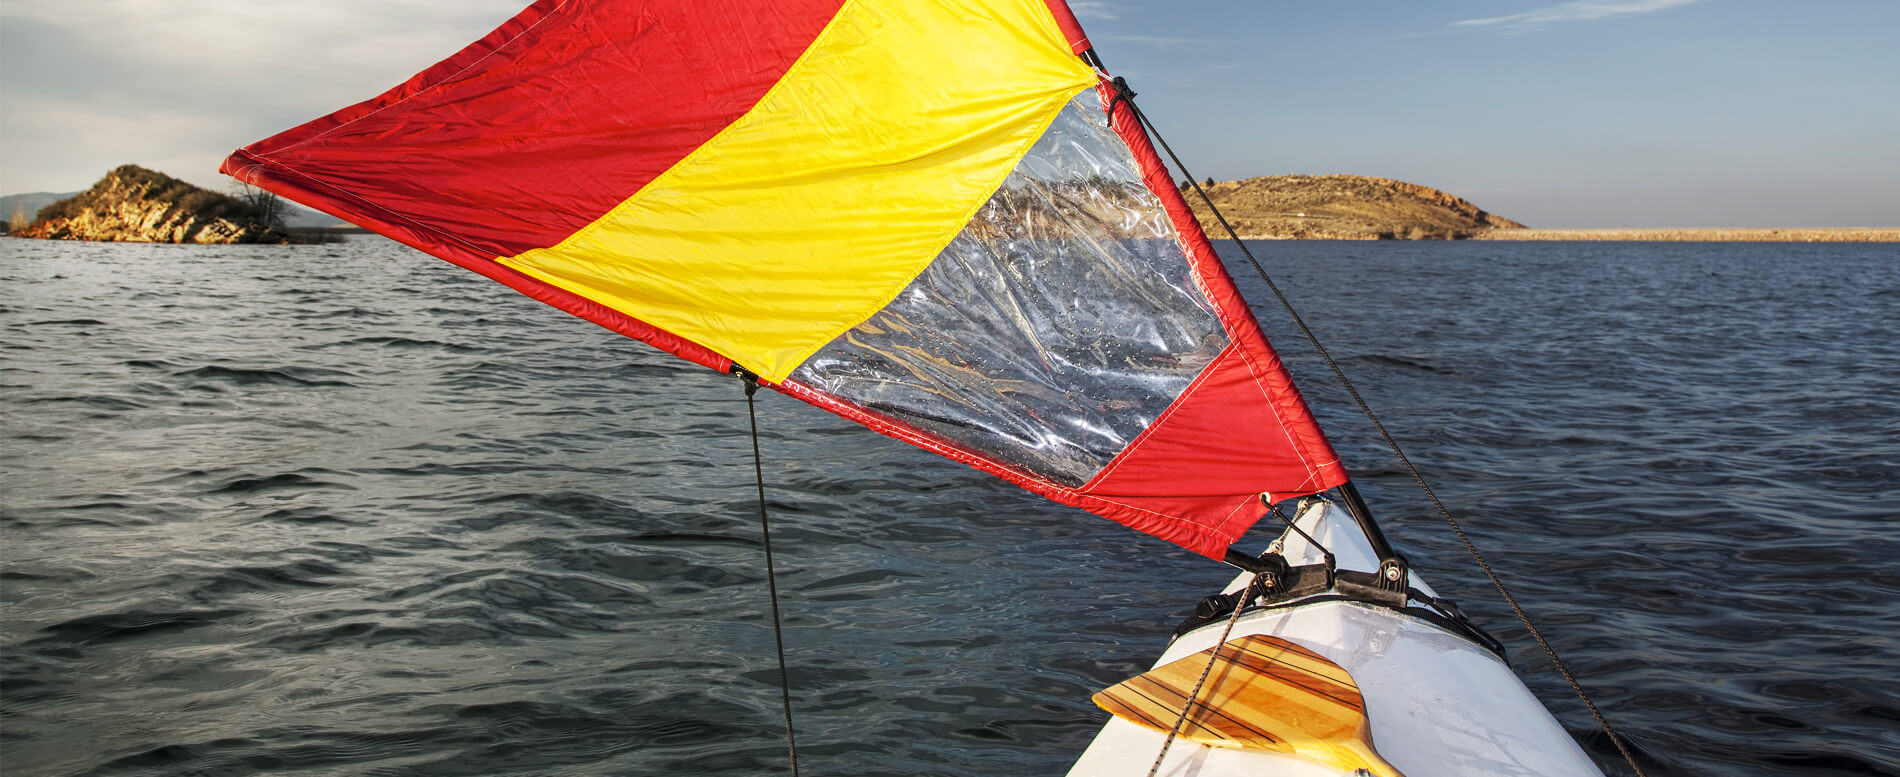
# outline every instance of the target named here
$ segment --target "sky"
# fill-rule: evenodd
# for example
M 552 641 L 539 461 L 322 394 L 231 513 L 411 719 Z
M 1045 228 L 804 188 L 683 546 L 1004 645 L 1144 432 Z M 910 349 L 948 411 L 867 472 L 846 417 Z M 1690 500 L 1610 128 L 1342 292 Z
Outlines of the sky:
M 1534 227 L 1900 227 L 1900 0 L 1577 0 L 1566 2 L 1359 0 L 1070 0 L 1110 72 L 1127 77 L 1142 106 L 1197 178 L 1233 179 L 1285 173 L 1374 175 L 1437 187 Z M 478 38 L 527 4 L 517 0 L 0 0 L 0 194 L 81 191 L 118 164 L 135 163 L 217 190 L 229 189 L 216 167 L 231 150 L 382 92 Z

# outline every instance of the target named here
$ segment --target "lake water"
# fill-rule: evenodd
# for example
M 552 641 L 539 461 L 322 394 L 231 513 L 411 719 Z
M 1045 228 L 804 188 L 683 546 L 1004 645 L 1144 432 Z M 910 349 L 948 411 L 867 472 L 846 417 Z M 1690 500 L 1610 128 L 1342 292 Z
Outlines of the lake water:
M 319 247 L 199 247 L 0 241 L 4 424 L 0 755 L 7 775 L 748 775 L 781 770 L 784 754 L 743 394 L 734 379 L 678 361 L 378 237 Z M 1254 247 L 1653 775 L 1900 775 L 1900 252 L 1893 245 L 1489 243 L 1255 243 Z M 1230 576 L 1228 568 L 1036 497 L 775 394 L 761 393 L 760 414 L 804 772 L 816 775 L 1061 774 L 1104 719 L 1088 695 L 1149 665 L 1182 613 Z M 1614 775 L 1618 757 L 1279 310 L 1257 308 L 1395 541 L 1431 581 L 1509 643 L 1518 673 Z M 1272 300 L 1242 266 L 1235 273 L 1257 305 Z

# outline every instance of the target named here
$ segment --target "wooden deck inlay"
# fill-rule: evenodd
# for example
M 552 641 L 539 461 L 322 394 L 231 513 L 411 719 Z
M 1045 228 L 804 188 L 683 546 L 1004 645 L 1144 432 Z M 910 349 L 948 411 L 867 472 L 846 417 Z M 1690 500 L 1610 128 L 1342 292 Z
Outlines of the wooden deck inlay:
M 1164 732 L 1173 729 L 1199 676 L 1218 651 L 1213 667 L 1178 736 L 1204 745 L 1258 749 L 1300 756 L 1345 771 L 1364 769 L 1381 777 L 1403 776 L 1373 750 L 1362 694 L 1346 670 L 1313 651 L 1277 637 L 1252 634 L 1168 664 L 1108 688 L 1092 697 L 1097 705 L 1119 717 Z

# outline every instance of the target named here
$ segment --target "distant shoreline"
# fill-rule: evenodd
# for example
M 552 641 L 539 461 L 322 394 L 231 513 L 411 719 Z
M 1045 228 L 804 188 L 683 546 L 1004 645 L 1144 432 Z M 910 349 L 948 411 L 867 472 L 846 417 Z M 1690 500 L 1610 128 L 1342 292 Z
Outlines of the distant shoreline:
M 1654 242 L 1900 242 L 1900 228 L 1750 229 L 1699 228 L 1693 229 L 1526 229 L 1492 229 L 1473 233 L 1469 239 L 1500 241 L 1631 241 Z

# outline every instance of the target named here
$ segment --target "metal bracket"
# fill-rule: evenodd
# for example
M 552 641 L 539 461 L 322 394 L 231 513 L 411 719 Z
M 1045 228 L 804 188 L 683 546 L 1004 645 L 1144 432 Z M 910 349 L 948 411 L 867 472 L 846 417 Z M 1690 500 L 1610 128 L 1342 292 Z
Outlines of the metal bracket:
M 728 370 L 729 373 L 741 379 L 744 384 L 746 396 L 751 397 L 756 394 L 759 387 L 759 376 L 745 368 L 736 362 L 732 362 Z
M 1383 560 L 1378 573 L 1379 579 L 1378 586 L 1384 589 L 1402 594 L 1409 590 L 1409 569 L 1403 557 L 1396 554 Z

